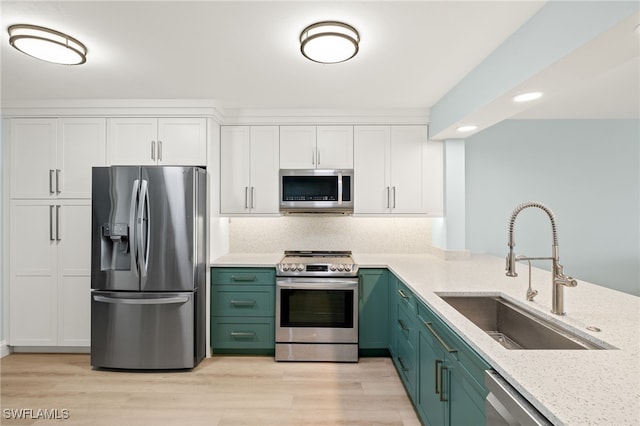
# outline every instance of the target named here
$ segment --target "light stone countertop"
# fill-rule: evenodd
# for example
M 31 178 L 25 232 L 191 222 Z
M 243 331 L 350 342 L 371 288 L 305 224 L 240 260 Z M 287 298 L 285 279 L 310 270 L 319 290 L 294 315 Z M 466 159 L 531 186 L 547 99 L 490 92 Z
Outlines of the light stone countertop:
M 515 279 L 504 275 L 504 259 L 486 255 L 473 255 L 463 260 L 445 260 L 429 255 L 383 254 L 353 254 L 359 267 L 387 267 L 414 292 L 416 296 L 436 313 L 544 415 L 556 425 L 640 425 L 640 298 L 579 280 L 577 287 L 564 289 L 566 317 L 551 315 L 551 276 L 549 271 L 533 268 L 532 285 L 539 293 L 534 302 L 527 302 L 525 298 L 528 276 L 526 264 L 517 264 L 519 276 Z M 608 350 L 507 350 L 440 298 L 436 293 L 462 292 L 498 294 L 530 308 L 553 321 L 563 323 L 596 342 L 604 342 L 616 348 Z M 211 266 L 275 266 L 282 257 L 282 253 L 265 254 L 228 254 L 214 261 Z M 586 326 L 597 326 L 601 332 L 590 332 Z

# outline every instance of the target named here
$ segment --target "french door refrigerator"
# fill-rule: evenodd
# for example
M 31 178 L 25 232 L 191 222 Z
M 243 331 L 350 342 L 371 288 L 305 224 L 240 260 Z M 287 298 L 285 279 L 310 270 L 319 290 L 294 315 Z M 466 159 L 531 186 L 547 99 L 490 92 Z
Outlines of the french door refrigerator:
M 132 166 L 113 166 L 109 167 L 94 167 L 92 171 L 92 186 L 91 365 L 95 367 L 122 369 L 188 369 L 194 367 L 205 357 L 206 171 L 198 167 Z

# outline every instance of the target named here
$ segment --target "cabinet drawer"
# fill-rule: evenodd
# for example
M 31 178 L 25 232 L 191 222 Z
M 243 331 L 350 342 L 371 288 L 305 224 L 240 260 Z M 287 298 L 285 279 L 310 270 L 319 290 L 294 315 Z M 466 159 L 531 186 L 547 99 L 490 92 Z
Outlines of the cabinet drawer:
M 455 350 L 449 354 L 451 359 L 456 361 L 463 370 L 474 379 L 481 388 L 484 388 L 484 370 L 489 369 L 489 365 L 445 323 L 428 308 L 423 303 L 418 303 L 418 316 L 420 323 L 419 327 L 423 327 L 426 334 L 432 339 L 437 340 L 433 332 L 441 338 L 448 347 Z M 434 332 L 428 329 L 425 323 L 429 323 L 429 325 Z M 443 345 L 435 340 L 434 344 L 438 344 Z
M 410 309 L 406 307 L 401 303 L 399 303 L 397 313 L 397 334 L 399 342 L 404 341 L 408 342 L 415 347 L 417 340 L 418 332 L 415 315 L 411 311 Z
M 404 381 L 411 399 L 415 401 L 416 394 L 417 372 L 417 353 L 415 346 L 407 341 L 400 340 L 398 346 L 397 367 Z
M 398 281 L 397 294 L 398 300 L 400 305 L 409 308 L 415 315 L 416 311 L 416 298 L 412 291 L 408 289 L 406 285 L 399 280 Z
M 213 285 L 222 284 L 253 285 L 275 285 L 275 268 L 212 268 L 211 281 Z
M 211 316 L 273 316 L 275 309 L 275 291 L 274 287 L 257 285 L 253 286 L 223 285 L 213 285 L 211 295 Z
M 262 318 L 228 317 L 220 318 L 212 317 L 211 338 L 211 345 L 214 353 L 216 349 L 274 349 L 275 345 L 274 328 L 274 322 L 273 318 Z

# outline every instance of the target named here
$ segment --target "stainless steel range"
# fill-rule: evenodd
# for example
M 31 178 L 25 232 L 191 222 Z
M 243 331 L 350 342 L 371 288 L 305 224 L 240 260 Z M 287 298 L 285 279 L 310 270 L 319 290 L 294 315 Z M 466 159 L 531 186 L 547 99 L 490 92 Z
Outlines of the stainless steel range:
M 287 251 L 277 268 L 276 293 L 276 344 L 275 357 L 276 361 L 321 361 L 358 362 L 358 268 L 349 251 Z

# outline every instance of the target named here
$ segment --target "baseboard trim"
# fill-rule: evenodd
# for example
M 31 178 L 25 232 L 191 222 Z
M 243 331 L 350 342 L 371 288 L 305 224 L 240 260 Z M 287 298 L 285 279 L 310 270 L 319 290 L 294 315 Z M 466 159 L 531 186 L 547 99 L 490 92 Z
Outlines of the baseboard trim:
M 8 355 L 12 352 L 11 348 L 9 347 L 5 340 L 1 340 L 3 341 L 0 341 L 0 358 L 2 358 Z
M 65 346 L 52 346 L 48 347 L 32 346 L 16 346 L 12 348 L 12 352 L 17 353 L 72 353 L 89 354 L 91 349 L 90 347 L 81 346 L 77 347 Z

